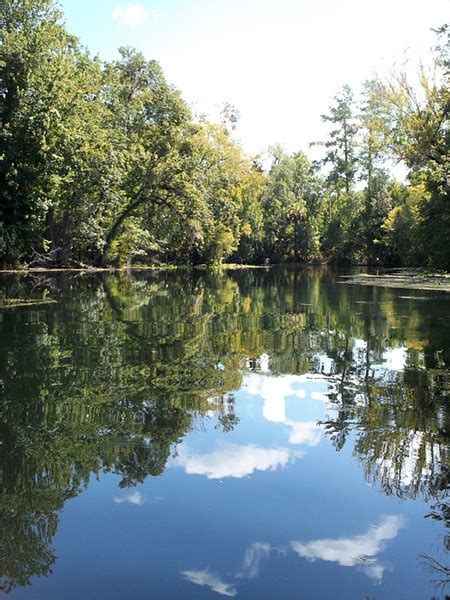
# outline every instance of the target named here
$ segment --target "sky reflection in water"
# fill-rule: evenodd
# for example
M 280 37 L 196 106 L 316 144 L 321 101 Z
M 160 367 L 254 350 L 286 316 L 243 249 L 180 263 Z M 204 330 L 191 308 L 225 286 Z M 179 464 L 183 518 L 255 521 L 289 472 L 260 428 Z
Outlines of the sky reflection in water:
M 429 571 L 430 565 L 446 566 L 448 542 L 448 357 L 447 297 L 436 295 L 431 303 L 391 290 L 347 287 L 338 283 L 336 273 L 322 269 L 273 269 L 210 275 L 59 276 L 2 278 L 4 294 L 10 297 L 51 296 L 57 303 L 0 311 L 0 375 L 2 394 L 0 431 L 1 533 L 0 586 L 13 598 L 205 598 L 221 596 L 249 598 L 401 598 L 444 597 L 445 571 Z

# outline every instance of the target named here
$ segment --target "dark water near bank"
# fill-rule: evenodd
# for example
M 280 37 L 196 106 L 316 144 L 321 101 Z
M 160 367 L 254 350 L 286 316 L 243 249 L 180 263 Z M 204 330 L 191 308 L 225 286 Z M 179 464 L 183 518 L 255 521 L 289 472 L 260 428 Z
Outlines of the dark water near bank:
M 6 598 L 48 599 L 151 598 L 176 599 L 232 597 L 247 599 L 398 599 L 445 598 L 449 562 L 448 443 L 450 373 L 450 297 L 444 294 L 341 285 L 337 273 L 321 269 L 232 271 L 225 274 L 39 275 L 1 276 L 0 297 L 24 300 L 24 305 L 4 304 L 0 311 L 0 584 Z

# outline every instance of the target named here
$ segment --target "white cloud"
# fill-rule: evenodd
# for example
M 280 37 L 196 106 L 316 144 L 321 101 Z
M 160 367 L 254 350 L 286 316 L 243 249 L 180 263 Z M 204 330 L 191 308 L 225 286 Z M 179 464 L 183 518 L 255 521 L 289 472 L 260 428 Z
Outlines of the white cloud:
M 237 577 L 249 579 L 255 579 L 259 574 L 261 560 L 268 556 L 272 548 L 270 544 L 257 542 L 251 545 L 246 551 L 244 557 L 242 567 Z
M 262 448 L 252 444 L 246 445 L 227 444 L 221 448 L 205 454 L 191 454 L 187 448 L 181 449 L 179 454 L 174 461 L 175 466 L 183 467 L 188 474 L 204 475 L 209 479 L 219 479 L 227 477 L 241 478 L 251 474 L 257 470 L 261 471 L 272 470 L 286 466 L 291 458 L 302 456 L 299 452 L 295 453 L 285 448 Z
M 155 16 L 148 12 L 142 5 L 138 4 L 129 4 L 125 9 L 117 5 L 113 10 L 112 15 L 114 19 L 123 23 L 131 27 L 134 27 L 140 24 L 147 18 L 150 16 Z
M 247 376 L 245 383 L 248 394 L 260 395 L 264 402 L 263 409 L 263 415 L 269 422 L 284 424 L 290 428 L 289 437 L 289 443 L 294 445 L 305 444 L 311 446 L 319 445 L 323 428 L 313 421 L 304 422 L 291 420 L 286 417 L 286 398 L 293 397 L 301 399 L 306 397 L 305 389 L 299 386 L 306 386 L 310 379 L 323 381 L 323 377 L 301 375 L 273 376 L 264 376 L 254 373 Z M 327 402 L 329 398 L 322 392 L 311 392 L 311 399 Z
M 245 380 L 245 387 L 249 394 L 261 396 L 264 401 L 263 415 L 268 420 L 274 422 L 281 422 L 285 421 L 284 404 L 285 398 L 290 397 L 305 398 L 305 390 L 296 386 L 307 383 L 306 377 L 293 375 L 277 376 L 264 376 L 256 373 L 248 374 Z
M 331 402 L 328 393 L 324 392 L 317 392 L 313 391 L 312 393 L 311 391 L 311 398 L 314 400 L 321 401 L 325 403 Z
M 210 587 L 214 591 L 222 595 L 232 597 L 236 595 L 237 591 L 234 585 L 221 580 L 220 578 L 213 574 L 208 570 L 198 571 L 192 570 L 194 571 L 181 571 L 181 574 L 190 582 L 197 585 Z
M 312 447 L 317 446 L 321 439 L 323 426 L 318 425 L 315 421 L 305 422 L 301 422 L 286 420 L 284 423 L 292 428 L 289 434 L 289 443 L 294 445 L 305 444 Z
M 145 500 L 144 499 L 139 491 L 136 491 L 124 497 L 114 497 L 114 501 L 118 504 L 127 503 L 134 505 L 140 506 L 144 504 Z
M 292 548 L 298 555 L 311 561 L 321 560 L 335 562 L 342 566 L 351 567 L 355 566 L 371 578 L 380 582 L 386 567 L 378 562 L 377 555 L 384 550 L 386 541 L 394 539 L 404 524 L 403 517 L 395 515 L 387 515 L 382 518 L 379 525 L 370 527 L 367 532 L 363 534 L 345 538 L 315 540 L 305 543 L 298 541 L 291 542 Z

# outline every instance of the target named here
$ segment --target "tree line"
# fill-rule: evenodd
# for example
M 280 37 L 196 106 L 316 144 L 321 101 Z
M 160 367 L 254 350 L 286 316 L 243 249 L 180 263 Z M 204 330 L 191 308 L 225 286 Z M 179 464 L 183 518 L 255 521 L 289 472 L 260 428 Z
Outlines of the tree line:
M 288 154 L 278 147 L 271 149 L 271 164 L 266 173 L 259 158 L 246 155 L 231 134 L 238 116 L 229 104 L 224 107 L 222 123 L 216 124 L 193 114 L 177 89 L 167 83 L 160 65 L 132 48 L 119 48 L 119 58 L 109 63 L 92 56 L 65 27 L 63 17 L 54 0 L 4 0 L 1 23 L 0 80 L 0 264 L 38 266 L 157 264 L 213 264 L 225 261 L 246 263 L 313 262 L 355 263 L 450 268 L 449 148 L 449 110 L 447 25 L 437 30 L 432 68 L 420 67 L 417 84 L 403 70 L 387 81 L 375 79 L 366 82 L 358 98 L 347 85 L 335 96 L 323 121 L 329 125 L 328 135 L 321 143 L 324 159 L 312 162 L 304 152 Z M 399 160 L 408 168 L 408 183 L 400 183 L 392 177 L 390 165 Z

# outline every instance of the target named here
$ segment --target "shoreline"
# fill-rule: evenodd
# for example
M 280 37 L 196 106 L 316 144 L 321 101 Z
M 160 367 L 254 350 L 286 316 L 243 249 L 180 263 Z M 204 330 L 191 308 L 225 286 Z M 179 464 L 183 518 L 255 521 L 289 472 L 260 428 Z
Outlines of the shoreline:
M 258 265 L 230 263 L 225 263 L 220 265 L 173 265 L 151 266 L 106 267 L 57 267 L 53 268 L 45 267 L 40 267 L 0 269 L 0 274 L 23 274 L 46 273 L 110 273 L 116 273 L 134 271 L 176 271 L 199 270 L 207 271 L 210 270 L 218 270 L 265 269 L 278 265 L 268 264 L 270 265 Z
M 335 268 L 336 265 L 325 264 L 295 263 L 269 264 L 260 265 L 232 263 L 222 263 L 224 264 L 208 265 L 204 264 L 196 265 L 183 264 L 179 265 L 137 265 L 121 267 L 95 267 L 91 266 L 77 267 L 40 267 L 0 269 L 0 274 L 7 274 L 22 275 L 62 273 L 84 274 L 141 272 L 192 271 L 214 272 L 230 270 L 267 269 L 278 267 L 298 267 L 319 266 Z M 347 285 L 358 285 L 396 289 L 412 289 L 417 290 L 450 292 L 450 274 L 442 273 L 424 272 L 414 268 L 380 268 L 385 272 L 380 274 L 360 273 L 340 276 L 339 283 Z M 366 267 L 369 265 L 351 265 L 350 268 L 359 268 Z M 343 268 L 349 268 L 346 264 Z
M 422 273 L 412 270 L 403 270 L 390 274 L 372 275 L 367 273 L 347 276 L 342 276 L 339 283 L 347 285 L 358 285 L 389 288 L 394 289 L 410 289 L 426 291 L 431 291 L 450 292 L 450 275 L 432 273 L 428 274 Z

